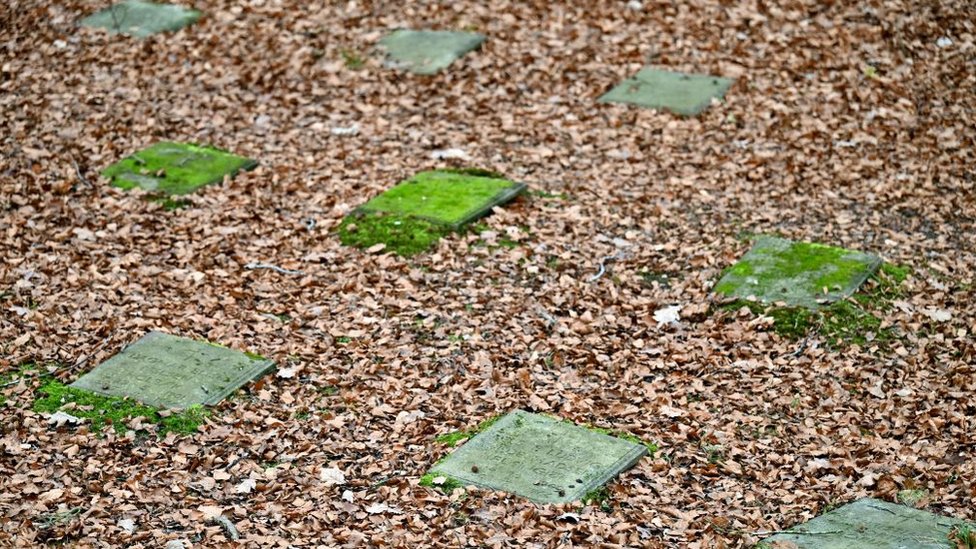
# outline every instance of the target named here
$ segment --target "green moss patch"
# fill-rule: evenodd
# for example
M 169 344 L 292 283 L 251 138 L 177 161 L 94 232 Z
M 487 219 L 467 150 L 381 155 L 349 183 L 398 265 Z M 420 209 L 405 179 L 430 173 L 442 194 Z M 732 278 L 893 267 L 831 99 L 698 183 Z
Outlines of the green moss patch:
M 178 195 L 187 194 L 209 184 L 221 182 L 225 176 L 232 176 L 241 170 L 251 169 L 258 165 L 256 161 L 228 153 L 211 147 L 169 142 L 161 142 L 129 156 L 105 169 L 101 174 L 111 180 L 113 185 L 124 189 L 141 188 L 148 191 L 165 195 Z
M 130 400 L 117 397 L 104 396 L 67 386 L 57 381 L 51 381 L 40 387 L 39 392 L 42 396 L 36 400 L 33 407 L 34 411 L 44 413 L 53 413 L 70 403 L 76 404 L 67 412 L 76 417 L 88 419 L 94 431 L 98 432 L 107 425 L 111 425 L 117 433 L 123 433 L 127 430 L 126 423 L 136 417 L 144 417 L 151 423 L 159 425 L 159 434 L 174 432 L 182 434 L 193 434 L 203 422 L 208 413 L 204 408 L 197 406 L 189 408 L 181 413 L 171 414 L 163 418 L 158 408 L 140 404 Z
M 432 488 L 439 490 L 445 494 L 451 494 L 456 488 L 463 488 L 463 483 L 448 475 L 444 475 L 432 473 L 427 473 L 421 477 L 419 484 L 422 486 Z M 443 482 L 435 483 L 435 479 L 438 479 L 443 477 Z
M 502 417 L 500 414 L 485 420 L 472 429 L 457 431 L 438 436 L 434 441 L 452 447 L 456 446 L 459 442 L 470 438 L 490 427 Z
M 792 307 L 798 306 L 813 310 L 849 297 L 877 270 L 882 261 L 877 256 L 816 243 L 796 242 L 776 237 L 762 236 L 756 239 L 753 248 L 725 273 L 715 287 L 715 292 L 744 299 L 754 299 L 768 304 L 780 302 Z
M 386 250 L 405 256 L 411 256 L 429 249 L 441 238 L 452 231 L 456 231 L 490 212 L 492 208 L 512 199 L 525 189 L 525 185 L 502 178 L 492 171 L 470 170 L 439 170 L 422 172 L 370 200 L 344 219 L 339 228 L 339 236 L 343 244 L 366 248 L 379 244 L 386 244 Z
M 738 310 L 746 306 L 753 314 L 769 316 L 773 321 L 773 330 L 782 337 L 798 340 L 813 332 L 823 336 L 829 345 L 878 343 L 883 344 L 895 338 L 895 334 L 891 328 L 883 328 L 880 316 L 891 307 L 891 302 L 900 296 L 900 286 L 909 274 L 909 269 L 889 264 L 883 264 L 878 271 L 871 275 L 859 291 L 848 298 L 814 310 L 803 307 L 781 307 L 740 299 L 718 306 L 723 310 Z

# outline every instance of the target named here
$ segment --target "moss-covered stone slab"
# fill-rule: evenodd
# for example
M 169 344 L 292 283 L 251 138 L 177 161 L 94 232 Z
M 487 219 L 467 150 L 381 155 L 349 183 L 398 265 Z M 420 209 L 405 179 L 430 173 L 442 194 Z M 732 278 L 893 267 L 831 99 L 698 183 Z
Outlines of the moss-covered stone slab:
M 223 181 L 225 176 L 233 176 L 239 171 L 252 169 L 258 165 L 256 161 L 210 147 L 190 144 L 169 142 L 160 142 L 127 157 L 103 170 L 102 175 L 111 180 L 113 185 L 125 189 L 139 188 L 168 195 L 181 195 L 190 193 L 206 185 Z
M 772 236 L 761 236 L 756 239 L 752 248 L 735 265 L 728 269 L 715 287 L 715 292 L 744 299 L 755 299 L 767 303 L 784 303 L 789 306 L 797 306 L 815 310 L 824 305 L 849 297 L 881 266 L 881 259 L 874 255 L 816 243 L 796 242 Z
M 502 417 L 433 467 L 429 474 L 460 483 L 513 493 L 540 503 L 560 503 L 577 501 L 634 465 L 648 451 L 644 445 L 606 435 L 596 431 L 546 416 L 516 410 Z
M 197 405 L 215 405 L 246 383 L 263 375 L 274 368 L 273 362 L 262 357 L 251 355 L 206 342 L 174 336 L 159 332 L 152 331 L 74 382 L 70 386 L 102 395 L 127 398 L 158 408 L 187 408 Z
M 407 256 L 424 251 L 449 232 L 459 230 L 470 223 L 490 213 L 493 208 L 509 201 L 525 190 L 526 185 L 511 181 L 491 172 L 476 170 L 438 170 L 421 172 L 379 195 L 358 208 L 345 219 L 340 227 L 340 238 L 344 244 L 367 248 L 379 244 L 385 244 L 389 250 Z
M 599 98 L 600 103 L 626 103 L 648 108 L 662 109 L 686 116 L 695 116 L 710 106 L 712 98 L 721 99 L 735 80 L 722 77 L 666 71 L 649 67 L 645 67 L 632 77 L 624 81 Z
M 151 3 L 141 0 L 127 0 L 115 4 L 83 19 L 78 24 L 82 26 L 104 29 L 114 34 L 119 33 L 141 38 L 162 32 L 175 31 L 194 23 L 202 16 L 201 12 L 176 5 Z
M 394 64 L 417 74 L 426 75 L 434 74 L 446 68 L 463 55 L 479 47 L 485 41 L 485 36 L 478 33 L 451 31 L 409 30 L 396 30 L 379 41 Z
M 948 536 L 951 529 L 964 525 L 963 521 L 944 517 L 920 510 L 875 499 L 865 498 L 841 507 L 796 527 L 766 539 L 757 547 L 789 547 L 797 549 L 947 549 L 951 547 Z

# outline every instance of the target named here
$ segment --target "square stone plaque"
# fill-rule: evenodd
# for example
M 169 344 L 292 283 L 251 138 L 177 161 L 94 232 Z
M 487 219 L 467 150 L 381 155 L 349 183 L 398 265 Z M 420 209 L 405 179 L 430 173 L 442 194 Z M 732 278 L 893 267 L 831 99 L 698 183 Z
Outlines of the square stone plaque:
M 491 175 L 466 173 L 462 171 L 434 170 L 419 173 L 372 199 L 358 209 L 359 213 L 384 213 L 419 218 L 457 229 L 490 213 L 492 208 L 510 201 L 525 189 L 526 185 Z
M 234 176 L 238 171 L 251 169 L 258 165 L 256 161 L 231 154 L 215 148 L 182 143 L 160 142 L 129 156 L 105 169 L 101 174 L 110 179 L 113 185 L 125 189 L 139 187 L 148 191 L 154 191 L 169 195 L 178 195 L 187 194 L 209 184 L 221 182 L 226 175 Z
M 71 386 L 107 396 L 126 397 L 157 408 L 187 408 L 194 405 L 214 405 L 248 382 L 261 376 L 273 369 L 274 365 L 271 361 L 206 342 L 179 337 L 157 332 L 151 332 L 146 335 L 74 382 Z
M 516 410 L 501 418 L 484 431 L 475 436 L 432 469 L 431 474 L 449 476 L 465 484 L 514 493 L 540 503 L 562 503 L 580 500 L 585 495 L 634 465 L 648 451 L 644 445 L 605 435 L 586 428 L 545 416 Z
M 733 266 L 727 271 L 715 287 L 716 292 L 745 299 L 754 298 L 767 303 L 782 302 L 790 306 L 799 306 L 814 310 L 822 306 L 850 296 L 881 266 L 881 258 L 870 254 L 814 243 L 796 242 L 772 236 L 761 236 L 756 239 L 752 248 Z
M 158 4 L 141 0 L 125 0 L 87 17 L 78 22 L 82 26 L 106 29 L 111 33 L 120 33 L 142 38 L 158 33 L 177 30 L 196 22 L 201 16 L 201 12 L 175 5 L 167 4 Z
M 944 517 L 927 512 L 870 498 L 865 498 L 841 507 L 789 530 L 766 539 L 765 543 L 773 547 L 783 546 L 799 549 L 949 549 L 948 534 L 953 527 L 962 525 L 963 521 Z
M 386 51 L 393 64 L 417 74 L 432 75 L 446 68 L 463 55 L 479 47 L 485 41 L 485 36 L 477 33 L 470 32 L 415 30 L 397 30 L 380 40 L 380 44 Z
M 682 73 L 666 71 L 645 66 L 634 76 L 624 81 L 599 98 L 600 102 L 626 103 L 648 108 L 663 109 L 685 116 L 694 116 L 706 109 L 714 98 L 721 99 L 732 84 L 734 80 L 715 76 Z

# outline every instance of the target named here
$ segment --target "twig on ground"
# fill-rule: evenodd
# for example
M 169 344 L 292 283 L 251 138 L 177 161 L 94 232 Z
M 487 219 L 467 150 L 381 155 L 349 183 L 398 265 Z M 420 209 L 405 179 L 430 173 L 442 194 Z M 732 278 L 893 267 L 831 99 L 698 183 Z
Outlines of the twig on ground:
M 239 539 L 239 534 L 234 524 L 228 519 L 221 515 L 213 519 L 218 525 L 222 527 L 226 534 L 228 538 L 235 541 Z
M 599 269 L 597 273 L 588 279 L 588 282 L 593 282 L 601 278 L 605 274 L 606 270 L 606 264 L 612 261 L 616 261 L 624 258 L 623 252 L 618 252 L 610 256 L 604 256 L 600 261 L 599 265 Z
M 273 265 L 262 263 L 249 263 L 243 266 L 248 270 L 254 270 L 263 269 L 272 270 L 281 274 L 296 275 L 301 275 L 305 273 L 303 271 L 286 269 Z
M 73 157 L 69 157 L 72 164 L 75 170 L 77 176 L 80 181 L 81 182 L 90 187 L 92 186 L 90 182 L 85 178 L 78 164 Z
M 806 348 L 808 343 L 808 338 L 804 338 L 800 343 L 797 349 L 786 356 L 791 358 L 795 358 L 801 355 Z

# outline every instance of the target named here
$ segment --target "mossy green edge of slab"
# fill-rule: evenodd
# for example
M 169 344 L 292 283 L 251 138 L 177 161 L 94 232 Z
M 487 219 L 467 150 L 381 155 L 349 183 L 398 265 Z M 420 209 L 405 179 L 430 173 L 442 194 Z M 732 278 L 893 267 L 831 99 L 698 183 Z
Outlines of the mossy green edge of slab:
M 158 332 L 151 332 L 108 359 L 69 386 L 108 397 L 127 398 L 149 406 L 164 409 L 187 409 L 194 406 L 213 406 L 248 382 L 264 375 L 274 369 L 274 362 L 258 356 L 240 352 L 218 345 Z
M 539 503 L 564 503 L 580 500 L 635 464 L 648 450 L 645 445 L 613 437 L 548 416 L 516 410 L 497 420 L 433 467 L 424 478 L 428 482 L 441 475 L 453 486 L 473 485 L 515 494 Z
M 358 208 L 360 212 L 393 214 L 422 219 L 458 230 L 464 226 L 488 214 L 495 207 L 510 201 L 526 189 L 526 185 L 498 177 L 475 175 L 461 171 L 433 170 L 419 173 L 377 196 Z
M 79 21 L 80 26 L 104 29 L 114 34 L 121 33 L 140 38 L 144 38 L 157 33 L 178 30 L 194 23 L 202 17 L 202 12 L 176 5 L 168 4 L 159 4 L 137 0 L 126 0 L 86 17 Z
M 114 186 L 128 190 L 137 187 L 152 192 L 156 192 L 168 195 L 181 195 L 190 193 L 206 185 L 221 182 L 226 175 L 233 177 L 240 171 L 253 169 L 258 163 L 254 160 L 232 154 L 215 148 L 190 144 L 170 142 L 160 142 L 127 157 L 103 170 L 102 175 L 111 180 Z
M 632 104 L 647 108 L 664 109 L 680 115 L 694 116 L 702 112 L 710 105 L 713 98 L 722 99 L 735 80 L 723 77 L 666 71 L 650 67 L 645 67 L 632 77 L 624 81 L 599 98 L 600 103 L 619 103 Z
M 766 539 L 758 547 L 776 547 L 780 545 L 808 549 L 951 549 L 948 536 L 953 528 L 965 525 L 964 521 L 937 515 L 924 511 L 871 498 L 865 498 L 831 511 L 812 520 Z
M 389 57 L 399 65 L 416 74 L 425 75 L 432 75 L 446 68 L 463 55 L 479 47 L 485 41 L 485 36 L 478 33 L 455 31 L 439 31 L 402 29 L 393 32 L 380 40 L 380 45 L 384 47 Z
M 737 263 L 727 270 L 715 287 L 715 292 L 744 299 L 755 298 L 765 303 L 783 303 L 815 310 L 824 305 L 849 297 L 879 268 L 882 262 L 879 257 L 861 252 L 815 243 L 797 242 L 770 236 L 759 236 L 755 241 L 754 245 Z

